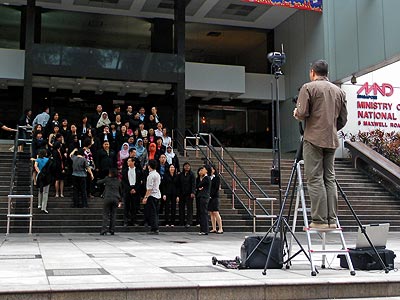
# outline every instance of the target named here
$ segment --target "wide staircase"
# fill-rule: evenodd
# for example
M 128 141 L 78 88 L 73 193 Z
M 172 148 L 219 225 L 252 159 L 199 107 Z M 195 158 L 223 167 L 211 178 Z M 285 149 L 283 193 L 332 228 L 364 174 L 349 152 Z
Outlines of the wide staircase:
M 400 199 L 396 197 L 382 187 L 379 183 L 375 182 L 364 173 L 352 167 L 352 163 L 350 159 L 336 159 L 335 164 L 336 177 L 348 200 L 362 224 L 383 223 L 390 222 L 390 231 L 400 231 Z M 271 153 L 234 152 L 233 156 L 243 168 L 269 196 L 276 199 L 274 213 L 279 213 L 279 186 L 271 184 L 271 169 L 273 162 Z M 348 231 L 356 231 L 358 227 L 357 223 L 348 205 L 340 193 L 338 192 L 339 197 L 338 208 L 339 219 L 342 226 Z M 284 200 L 284 196 L 293 166 L 294 159 L 289 158 L 290 154 L 285 154 L 285 158 L 281 159 L 281 170 L 282 188 L 281 199 Z M 293 184 L 285 204 L 284 216 L 287 216 L 292 196 Z M 304 177 L 304 171 L 302 167 L 302 174 L 306 199 L 307 207 L 310 207 L 306 181 Z M 266 221 L 257 220 L 257 231 L 261 231 L 265 228 L 259 225 Z M 238 170 L 237 175 L 246 183 L 246 177 Z M 252 193 L 257 197 L 265 197 L 253 188 Z M 302 218 L 300 213 L 297 223 L 299 230 L 302 225 Z M 245 194 L 239 188 L 235 192 L 245 199 Z M 293 197 L 293 205 L 289 216 L 293 216 L 294 204 L 296 199 Z M 224 159 L 228 164 L 232 166 L 234 162 Z
M 337 178 L 355 211 L 363 224 L 389 222 L 391 226 L 391 231 L 400 231 L 400 199 L 397 199 L 378 184 L 356 169 L 352 168 L 350 160 L 336 160 L 336 167 Z M 34 200 L 33 233 L 91 232 L 96 233 L 100 231 L 102 215 L 102 208 L 103 198 L 97 197 L 88 199 L 90 208 L 71 208 L 72 202 L 72 186 L 66 186 L 63 198 L 55 198 L 54 186 L 50 190 L 50 195 L 48 205 L 49 214 L 42 213 L 37 207 L 37 190 L 34 189 Z M 231 153 L 243 168 L 269 196 L 278 200 L 265 202 L 268 211 L 275 214 L 279 213 L 279 194 L 277 185 L 271 185 L 270 172 L 272 164 L 271 154 L 263 152 L 238 151 Z M 253 220 L 237 199 L 232 197 L 232 190 L 228 187 L 232 183 L 228 182 L 223 184 L 220 196 L 220 212 L 223 219 L 224 230 L 234 232 L 251 232 L 253 228 Z M 0 155 L 0 232 L 6 233 L 7 197 L 10 187 L 10 171 L 12 167 L 12 153 L 4 150 Z M 29 156 L 26 152 L 17 155 L 17 175 L 16 180 L 18 193 L 28 193 L 30 186 L 30 167 Z M 339 213 L 341 225 L 349 231 L 355 231 L 358 225 L 343 198 L 339 194 Z M 281 160 L 282 198 L 286 188 L 294 160 L 288 155 Z M 149 230 L 143 226 L 135 227 L 123 227 L 123 209 L 118 209 L 116 231 L 121 232 L 141 232 Z M 28 233 L 28 219 L 12 219 L 10 233 Z M 181 164 L 187 160 L 192 164 L 192 171 L 196 172 L 198 167 L 205 161 L 191 152 L 188 157 L 179 156 Z M 265 232 L 271 225 L 271 219 L 261 219 L 256 222 L 256 232 Z M 188 229 L 178 226 L 173 227 L 161 227 L 161 231 L 198 231 L 195 225 Z M 252 203 L 241 189 L 236 186 L 234 190 L 244 204 L 252 206 Z M 27 207 L 24 203 L 14 206 L 14 213 L 26 213 Z M 246 186 L 246 178 L 239 169 L 237 175 Z M 259 192 L 252 189 L 250 184 L 250 189 L 256 197 L 266 197 Z M 290 196 L 286 202 L 285 215 L 290 202 Z M 223 170 L 223 176 L 228 178 L 227 171 Z M 143 222 L 143 215 L 139 215 L 139 221 Z M 232 165 L 228 157 L 226 159 L 227 164 Z M 271 202 L 275 211 L 271 212 Z M 308 201 L 307 191 L 305 187 L 307 203 Z M 163 216 L 159 219 L 162 224 Z M 298 225 L 302 224 L 300 218 Z

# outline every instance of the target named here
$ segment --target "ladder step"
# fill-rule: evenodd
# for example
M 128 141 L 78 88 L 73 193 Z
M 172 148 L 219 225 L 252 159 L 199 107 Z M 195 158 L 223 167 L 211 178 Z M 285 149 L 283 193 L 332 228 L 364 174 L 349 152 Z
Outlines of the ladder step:
M 22 198 L 33 198 L 33 195 L 8 195 L 9 200 L 10 199 L 17 198 L 21 199 Z
M 7 214 L 7 218 L 31 218 L 32 216 L 32 214 Z
M 349 250 L 348 249 L 342 250 L 344 249 L 336 250 L 330 250 L 324 249 L 326 250 L 310 250 L 310 252 L 315 253 L 323 253 L 340 254 L 344 254 L 349 253 Z
M 306 208 L 306 212 L 311 212 L 311 208 Z M 302 212 L 302 208 L 298 208 L 297 210 L 298 212 Z
M 342 232 L 342 228 L 325 228 L 327 229 L 311 228 L 303 227 L 304 232 L 305 231 L 308 231 L 310 233 L 340 233 Z
M 275 201 L 278 199 L 276 198 L 255 198 L 256 200 L 265 201 Z
M 254 218 L 259 219 L 266 219 L 277 218 L 277 216 L 275 215 L 255 215 Z

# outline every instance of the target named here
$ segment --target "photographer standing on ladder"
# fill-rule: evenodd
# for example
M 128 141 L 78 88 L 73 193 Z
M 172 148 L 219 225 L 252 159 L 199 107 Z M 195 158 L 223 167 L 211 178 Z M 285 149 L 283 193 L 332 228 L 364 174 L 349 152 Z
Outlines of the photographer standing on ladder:
M 337 204 L 338 199 L 335 179 L 334 162 L 336 149 L 339 145 L 337 131 L 344 127 L 347 121 L 346 97 L 344 92 L 337 86 L 329 82 L 328 77 L 328 65 L 326 61 L 322 60 L 318 60 L 311 64 L 310 73 L 309 72 L 311 82 L 304 84 L 300 90 L 296 106 L 292 115 L 298 120 L 305 120 L 304 142 L 303 147 L 304 167 L 308 185 L 308 190 L 311 202 L 311 216 L 312 222 L 308 227 L 320 229 L 336 228 Z

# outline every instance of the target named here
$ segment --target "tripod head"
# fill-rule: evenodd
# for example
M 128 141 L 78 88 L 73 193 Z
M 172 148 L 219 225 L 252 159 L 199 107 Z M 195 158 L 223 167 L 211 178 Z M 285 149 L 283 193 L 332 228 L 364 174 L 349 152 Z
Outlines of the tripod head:
M 272 73 L 276 76 L 280 76 L 283 75 L 283 71 L 282 73 L 281 68 L 285 63 L 286 61 L 286 57 L 285 53 L 277 52 L 271 52 L 267 54 L 267 58 L 268 60 L 271 64 Z

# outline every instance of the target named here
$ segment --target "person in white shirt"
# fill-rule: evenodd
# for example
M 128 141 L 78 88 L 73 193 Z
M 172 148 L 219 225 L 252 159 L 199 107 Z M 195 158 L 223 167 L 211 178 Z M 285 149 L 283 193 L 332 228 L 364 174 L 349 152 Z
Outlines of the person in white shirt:
M 161 197 L 161 193 L 159 187 L 161 182 L 161 178 L 159 174 L 158 174 L 156 170 L 157 164 L 157 160 L 151 159 L 148 163 L 149 174 L 147 178 L 146 187 L 146 193 L 143 199 L 143 204 L 145 204 L 145 209 L 147 213 L 149 220 L 149 225 L 151 226 L 151 230 L 147 234 L 154 234 L 159 235 L 159 218 L 158 213 L 159 213 L 158 209 L 159 203 Z
M 155 131 L 155 136 L 158 137 L 162 137 L 163 135 L 163 125 L 160 121 L 158 124 L 157 122 L 157 129 Z
M 172 146 L 172 140 L 170 136 L 168 134 L 167 128 L 164 127 L 162 130 L 162 136 L 163 144 L 165 147 Z

